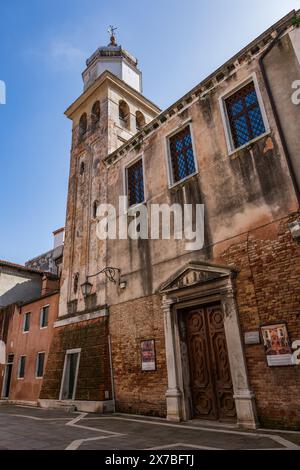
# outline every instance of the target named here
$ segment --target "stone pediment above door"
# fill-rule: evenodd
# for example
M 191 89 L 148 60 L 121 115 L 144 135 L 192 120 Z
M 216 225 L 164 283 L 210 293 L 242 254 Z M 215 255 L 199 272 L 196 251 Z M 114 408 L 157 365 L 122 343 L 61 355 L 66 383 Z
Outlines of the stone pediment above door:
M 167 292 L 200 284 L 226 277 L 231 277 L 234 271 L 234 269 L 227 267 L 197 262 L 190 262 L 172 276 L 164 283 L 160 287 L 159 292 L 162 293 L 167 293 Z

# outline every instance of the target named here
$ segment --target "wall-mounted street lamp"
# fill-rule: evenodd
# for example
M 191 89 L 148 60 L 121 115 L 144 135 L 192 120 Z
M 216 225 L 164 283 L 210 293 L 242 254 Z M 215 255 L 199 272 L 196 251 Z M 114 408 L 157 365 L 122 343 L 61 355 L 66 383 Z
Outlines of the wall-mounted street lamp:
M 81 286 L 82 293 L 84 297 L 86 297 L 90 295 L 92 290 L 93 284 L 88 280 L 91 278 L 96 276 L 100 274 L 105 274 L 105 275 L 109 281 L 115 284 L 117 284 L 118 283 L 120 288 L 123 289 L 126 287 L 126 281 L 120 281 L 120 269 L 118 268 L 111 267 L 107 267 L 94 274 L 87 276 L 85 281 Z
M 299 244 L 300 244 L 300 221 L 299 220 L 289 223 L 289 229 L 293 239 L 295 241 Z
M 88 281 L 88 279 L 87 277 L 85 281 L 81 286 L 81 288 L 83 296 L 86 297 L 90 295 L 92 288 L 93 284 Z

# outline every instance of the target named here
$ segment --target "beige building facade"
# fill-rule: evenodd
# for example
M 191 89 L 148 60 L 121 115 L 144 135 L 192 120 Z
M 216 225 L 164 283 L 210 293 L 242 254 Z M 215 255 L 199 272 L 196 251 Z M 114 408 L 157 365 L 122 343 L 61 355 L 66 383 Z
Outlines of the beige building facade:
M 241 427 L 254 428 L 260 423 L 275 426 L 299 427 L 300 405 L 297 393 L 300 383 L 300 368 L 294 360 L 292 345 L 300 336 L 298 299 L 300 292 L 297 279 L 300 269 L 300 250 L 294 235 L 299 218 L 299 105 L 293 102 L 293 85 L 300 77 L 299 48 L 300 40 L 299 13 L 291 12 L 183 97 L 163 112 L 141 94 L 140 76 L 135 59 L 115 43 L 114 36 L 108 48 L 100 48 L 87 62 L 84 93 L 65 112 L 73 122 L 71 161 L 59 312 L 41 394 L 41 403 L 45 406 L 66 401 L 73 403 L 81 410 L 110 411 L 114 410 L 167 417 L 174 421 L 196 418 L 235 422 Z M 107 204 L 116 209 L 117 226 L 125 216 L 128 225 L 138 219 L 142 205 L 149 212 L 154 204 L 204 206 L 204 243 L 200 248 L 186 250 L 186 239 L 119 238 L 99 240 L 99 206 Z M 66 364 L 73 365 L 73 379 L 66 385 Z M 118 65 L 124 63 L 135 74 L 133 78 Z M 120 206 L 120 196 L 127 196 L 127 206 Z

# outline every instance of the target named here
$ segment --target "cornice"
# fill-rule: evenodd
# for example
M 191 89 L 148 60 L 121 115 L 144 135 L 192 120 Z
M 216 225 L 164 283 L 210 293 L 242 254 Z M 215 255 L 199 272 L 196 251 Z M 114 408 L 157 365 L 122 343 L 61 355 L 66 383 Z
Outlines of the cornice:
M 285 29 L 285 34 L 292 25 L 292 20 L 299 16 L 300 10 L 297 11 L 293 10 L 272 26 L 236 54 L 182 97 L 164 111 L 157 116 L 139 132 L 116 150 L 107 156 L 104 161 L 108 165 L 115 162 L 130 150 L 143 143 L 145 137 L 153 132 L 173 116 L 182 112 L 189 107 L 195 102 L 209 94 L 246 64 L 257 58 L 263 52 L 282 29 Z
M 73 115 L 80 106 L 101 86 L 105 83 L 109 83 L 114 85 L 119 88 L 121 88 L 124 93 L 124 89 L 128 95 L 132 96 L 135 100 L 139 101 L 142 105 L 147 107 L 153 112 L 158 113 L 162 110 L 158 107 L 151 101 L 143 95 L 129 85 L 124 82 L 110 72 L 106 71 L 100 75 L 91 86 L 86 89 L 67 109 L 65 112 L 66 116 L 71 119 Z

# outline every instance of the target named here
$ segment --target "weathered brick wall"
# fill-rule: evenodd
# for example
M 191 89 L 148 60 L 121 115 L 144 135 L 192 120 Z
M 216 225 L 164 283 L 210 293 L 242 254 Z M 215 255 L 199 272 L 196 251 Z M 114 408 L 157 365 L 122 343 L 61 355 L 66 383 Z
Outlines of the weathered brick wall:
M 235 266 L 240 270 L 236 280 L 238 308 L 242 332 L 257 330 L 264 324 L 286 322 L 291 342 L 300 338 L 300 248 L 292 239 L 287 223 L 298 217 L 293 216 L 265 226 L 231 241 L 231 245 L 213 260 Z M 161 309 L 159 296 L 150 296 L 113 306 L 110 310 L 110 322 L 117 411 L 165 416 L 166 410 L 165 393 L 167 386 L 167 376 L 165 356 L 163 314 Z M 300 427 L 300 366 L 268 367 L 264 347 L 262 343 L 258 345 L 245 345 L 245 350 L 251 387 L 255 393 L 260 424 L 275 427 Z M 156 339 L 156 348 L 157 370 L 153 372 L 141 372 L 140 341 L 144 339 Z
M 234 243 L 220 258 L 227 264 L 234 264 L 240 271 L 236 280 L 237 292 L 237 300 L 242 332 L 256 330 L 263 324 L 286 322 L 291 343 L 300 337 L 300 248 L 292 238 L 288 228 L 288 222 L 297 217 L 290 217 L 266 226 L 253 232 L 238 243 Z M 246 355 L 251 387 L 255 393 L 260 424 L 276 427 L 282 426 L 291 427 L 300 427 L 300 366 L 291 366 L 269 367 L 267 365 L 263 344 L 255 345 L 245 345 Z
M 76 400 L 85 400 L 92 401 L 105 400 L 105 391 L 109 391 L 109 399 L 111 399 L 111 378 L 109 364 L 108 325 L 107 317 L 93 320 L 55 329 L 48 360 L 42 388 L 40 398 L 45 399 L 59 399 L 60 388 L 66 350 L 81 348 L 78 378 L 76 390 Z
M 110 306 L 110 317 L 56 329 L 40 398 L 58 399 L 66 349 L 82 348 L 79 371 L 76 400 L 103 400 L 105 390 L 110 390 L 110 381 L 108 339 L 108 318 L 111 337 L 116 405 L 117 411 L 160 416 L 166 416 L 166 404 L 165 395 L 167 384 L 163 315 L 160 296 L 154 295 Z M 291 342 L 300 338 L 300 247 L 292 239 L 287 223 L 297 218 L 299 214 L 266 225 L 258 229 L 230 241 L 230 246 L 217 248 L 213 261 L 236 266 L 239 271 L 236 281 L 238 308 L 242 332 L 257 330 L 264 324 L 286 322 Z M 256 345 L 245 345 L 245 350 L 251 387 L 255 393 L 260 424 L 275 427 L 300 427 L 300 366 L 268 367 L 263 344 Z M 156 351 L 156 370 L 147 372 L 141 370 L 140 342 L 148 339 L 154 339 Z
M 110 327 L 116 401 L 116 409 L 123 412 L 162 416 L 166 416 L 166 406 L 165 393 L 167 389 L 167 376 L 165 350 L 163 316 L 160 297 L 155 295 L 123 303 L 110 308 Z M 141 340 L 154 339 L 156 352 L 156 371 L 142 371 L 140 346 Z

